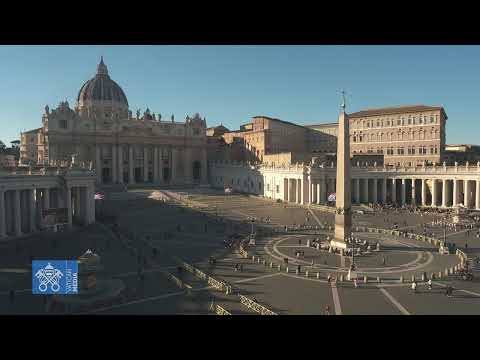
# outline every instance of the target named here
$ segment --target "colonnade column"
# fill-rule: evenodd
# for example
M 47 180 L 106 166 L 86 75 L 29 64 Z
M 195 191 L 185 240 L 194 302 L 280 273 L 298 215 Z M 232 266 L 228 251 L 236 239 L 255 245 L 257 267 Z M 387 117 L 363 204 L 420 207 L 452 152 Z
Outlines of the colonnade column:
M 129 184 L 133 184 L 135 183 L 134 174 L 134 162 L 133 149 L 133 145 L 129 145 Z
M 373 196 L 372 202 L 375 203 L 379 202 L 378 201 L 377 192 L 377 179 L 375 178 L 371 180 L 373 180 L 373 192 L 372 196 Z
M 313 183 L 312 179 L 310 177 L 309 191 L 308 198 L 308 202 L 309 204 L 313 204 L 314 199 L 313 196 L 313 190 L 315 186 Z
M 322 195 L 321 188 L 321 183 L 320 180 L 317 184 L 317 196 L 316 201 L 317 199 L 317 204 L 321 204 L 321 193 Z
M 453 207 L 457 206 L 458 200 L 458 180 L 454 179 L 453 182 L 453 201 L 452 205 Z
M 431 205 L 432 207 L 436 207 L 437 205 L 437 193 L 436 189 L 437 185 L 437 181 L 436 179 L 432 179 L 432 200 Z
M 383 178 L 385 179 L 382 179 L 382 203 L 385 204 L 387 203 L 387 178 Z
M 401 205 L 404 205 L 406 202 L 406 179 L 401 179 Z
M 71 228 L 72 226 L 72 198 L 71 187 L 67 186 L 66 192 L 66 196 L 65 198 L 66 202 L 66 206 L 68 210 L 67 212 L 68 216 L 68 227 Z
M 468 180 L 465 180 L 463 181 L 464 185 L 464 205 L 467 209 L 469 206 L 469 200 L 470 196 L 469 195 L 470 189 L 470 185 Z
M 442 184 L 442 207 L 447 207 L 447 180 L 445 179 L 443 179 Z
M 296 179 L 297 183 L 297 204 L 302 204 L 303 202 L 303 188 L 302 179 Z
M 396 179 L 390 179 L 392 180 L 391 193 L 391 199 L 392 203 L 396 203 Z
M 148 182 L 148 148 L 146 147 L 144 147 L 143 156 L 143 170 L 144 168 L 143 175 L 143 180 L 144 182 Z
M 369 197 L 368 182 L 368 178 L 366 179 L 364 179 L 364 192 L 366 201 L 364 202 L 369 203 Z
M 123 173 L 123 149 L 122 145 L 118 145 L 117 149 L 118 153 L 118 168 L 117 179 L 120 184 L 123 184 L 124 182 Z
M 358 205 L 361 201 L 360 192 L 360 179 L 356 178 L 358 179 L 354 179 L 355 185 L 355 201 Z
M 35 193 L 35 189 L 29 189 L 28 192 L 29 213 L 29 224 L 30 232 L 34 232 L 36 229 L 36 209 L 35 196 L 34 198 Z M 61 206 L 56 206 L 59 207 Z
M 116 145 L 112 145 L 112 182 L 113 184 L 117 183 L 118 180 L 117 175 L 117 147 Z
M 415 179 L 413 179 L 411 180 L 412 186 L 411 199 L 411 203 L 412 205 L 416 205 L 416 192 Z
M 43 198 L 43 210 L 48 210 L 50 207 L 50 189 L 48 188 L 46 188 L 42 190 Z
M 476 180 L 476 185 L 475 202 L 475 208 L 476 210 L 480 210 L 480 180 Z M 1 196 L 1 192 L 0 194 Z
M 21 232 L 21 213 L 20 194 L 20 190 L 14 190 L 14 198 L 13 196 L 14 202 L 14 225 L 15 235 L 19 237 L 22 233 Z
M 422 206 L 426 206 L 426 181 L 425 179 L 421 179 L 421 204 Z
M 0 238 L 5 237 L 6 235 L 6 223 L 5 216 L 6 218 L 5 203 L 5 192 L 4 190 L 0 190 Z

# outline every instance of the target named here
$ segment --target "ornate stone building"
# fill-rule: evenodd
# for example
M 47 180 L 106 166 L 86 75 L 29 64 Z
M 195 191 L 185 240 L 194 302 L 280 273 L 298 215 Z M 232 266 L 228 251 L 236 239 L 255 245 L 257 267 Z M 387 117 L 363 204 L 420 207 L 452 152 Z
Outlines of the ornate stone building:
M 89 164 L 95 170 L 97 183 L 121 183 L 132 184 L 140 182 L 147 182 L 161 184 L 187 184 L 207 182 L 206 120 L 201 118 L 198 113 L 182 122 L 175 122 L 173 114 L 170 119 L 163 119 L 160 114 L 151 113 L 148 108 L 141 116 L 139 109 L 134 116 L 129 109 L 127 97 L 121 87 L 111 79 L 102 58 L 98 66 L 95 76 L 83 84 L 79 91 L 74 109 L 70 108 L 67 101 L 61 102 L 57 108 L 51 110 L 46 105 L 42 120 L 42 127 L 22 138 L 22 146 L 25 150 L 21 157 L 21 163 L 25 164 L 36 157 L 37 163 L 50 164 L 67 164 L 73 154 L 77 154 L 77 160 L 81 163 Z M 30 151 L 32 137 L 36 139 L 36 151 Z

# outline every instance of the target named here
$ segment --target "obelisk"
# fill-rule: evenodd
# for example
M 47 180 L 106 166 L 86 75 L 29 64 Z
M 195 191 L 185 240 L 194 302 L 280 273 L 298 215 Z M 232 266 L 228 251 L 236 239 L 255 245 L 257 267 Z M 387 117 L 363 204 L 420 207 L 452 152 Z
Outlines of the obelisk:
M 343 98 L 343 102 L 341 106 L 341 112 L 339 117 L 338 126 L 337 155 L 336 176 L 336 202 L 335 225 L 335 231 L 334 238 L 331 242 L 331 246 L 337 248 L 346 249 L 347 245 L 345 239 L 351 236 L 352 217 L 351 208 L 351 189 L 350 166 L 349 121 L 348 117 L 345 112 L 345 99 L 344 92 L 342 92 Z

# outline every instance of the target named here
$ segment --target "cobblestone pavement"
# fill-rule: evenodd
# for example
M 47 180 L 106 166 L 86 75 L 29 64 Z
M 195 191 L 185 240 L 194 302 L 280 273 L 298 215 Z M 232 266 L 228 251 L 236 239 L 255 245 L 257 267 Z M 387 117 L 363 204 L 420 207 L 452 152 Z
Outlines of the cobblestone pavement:
M 171 190 L 163 196 L 162 189 L 135 189 L 125 193 L 108 194 L 102 208 L 103 215 L 114 216 L 119 226 L 120 237 L 111 231 L 111 227 L 99 224 L 65 233 L 35 235 L 18 241 L 0 244 L 0 314 L 46 314 L 44 297 L 31 295 L 31 271 L 29 265 L 31 258 L 55 259 L 76 258 L 89 247 L 101 255 L 106 272 L 105 276 L 122 279 L 128 288 L 125 296 L 117 303 L 99 305 L 80 311 L 89 314 L 212 314 L 212 304 L 220 306 L 232 314 L 258 314 L 252 309 L 240 303 L 239 293 L 279 314 L 324 314 L 327 305 L 331 314 L 480 314 L 480 284 L 479 277 L 473 281 L 456 280 L 452 277 L 435 280 L 432 291 L 420 281 L 417 293 L 413 293 L 410 283 L 398 283 L 400 275 L 409 281 L 412 274 L 419 278 L 422 273 L 455 265 L 458 258 L 453 255 L 441 255 L 430 245 L 422 242 L 373 234 L 358 234 L 370 241 L 380 241 L 386 252 L 357 259 L 359 268 L 370 271 L 369 276 L 381 276 L 387 279 L 381 283 L 359 281 L 356 289 L 351 282 L 327 282 L 328 274 L 349 264 L 348 259 L 343 264 L 338 255 L 305 247 L 306 240 L 329 235 L 327 230 L 268 236 L 259 236 L 288 225 L 307 223 L 311 225 L 333 223 L 333 213 L 314 208 L 309 209 L 244 195 L 225 195 L 210 189 L 181 190 L 180 201 L 173 199 Z M 422 234 L 422 224 L 431 222 L 435 216 L 381 212 L 373 215 L 354 215 L 354 225 L 391 228 L 395 222 L 402 228 Z M 247 220 L 250 216 L 257 218 L 254 227 L 258 240 L 252 251 L 267 261 L 265 265 L 240 256 L 238 251 L 225 247 L 224 240 L 232 234 L 245 236 L 250 233 L 252 226 Z M 178 257 L 216 279 L 231 284 L 233 293 L 228 295 L 215 289 L 206 282 L 185 271 L 179 273 L 173 256 Z M 480 253 L 480 240 L 471 233 L 447 231 L 448 240 L 462 249 L 468 240 L 468 253 L 472 258 Z M 143 281 L 137 278 L 138 255 L 144 255 L 148 260 Z M 180 288 L 165 277 L 165 271 L 176 276 L 188 287 Z M 277 265 L 283 263 L 283 257 L 291 257 L 289 273 L 284 267 L 279 271 Z M 445 285 L 451 285 L 456 289 L 452 298 L 445 295 Z M 305 257 L 297 259 L 294 252 L 299 249 L 305 250 Z M 432 227 L 438 237 L 443 236 L 443 227 Z M 218 262 L 211 266 L 208 259 L 213 256 Z M 13 302 L 9 294 L 11 288 L 16 290 Z M 295 273 L 297 263 L 301 265 L 300 274 Z M 159 249 L 153 258 L 152 247 Z M 49 313 L 64 313 L 63 308 Z M 237 264 L 242 266 L 242 271 L 234 269 Z M 268 223 L 264 222 L 268 216 L 272 220 Z M 130 245 L 125 243 L 125 239 L 131 239 Z M 381 263 L 386 253 L 386 264 Z

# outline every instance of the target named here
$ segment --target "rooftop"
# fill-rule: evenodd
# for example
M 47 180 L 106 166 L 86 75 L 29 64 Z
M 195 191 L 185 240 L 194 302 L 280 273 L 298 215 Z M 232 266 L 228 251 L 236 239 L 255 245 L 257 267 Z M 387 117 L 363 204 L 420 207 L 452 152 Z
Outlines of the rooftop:
M 370 116 L 383 115 L 391 115 L 395 114 L 408 113 L 428 111 L 440 110 L 444 111 L 443 107 L 439 106 L 414 105 L 413 105 L 405 105 L 401 106 L 389 107 L 383 108 L 362 110 L 358 112 L 352 113 L 348 115 L 351 118 L 366 117 Z

